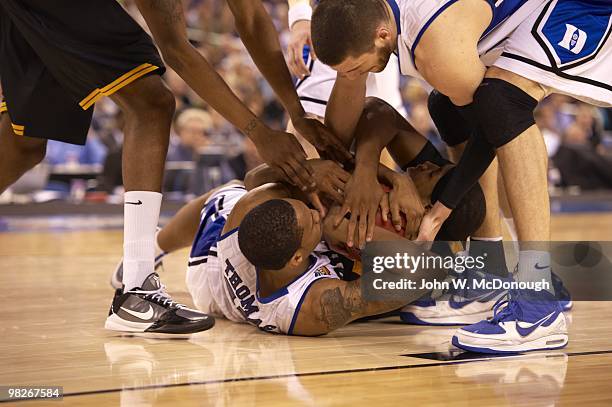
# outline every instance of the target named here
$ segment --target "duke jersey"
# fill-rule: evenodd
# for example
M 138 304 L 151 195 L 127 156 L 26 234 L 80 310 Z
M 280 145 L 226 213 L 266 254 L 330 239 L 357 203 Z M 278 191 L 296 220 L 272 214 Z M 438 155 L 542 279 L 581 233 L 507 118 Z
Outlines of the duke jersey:
M 308 269 L 287 285 L 266 297 L 259 295 L 256 269 L 241 253 L 238 242 L 238 227 L 222 235 L 223 227 L 233 207 L 246 192 L 242 186 L 234 185 L 219 190 L 208 199 L 202 212 L 201 223 L 191 250 L 186 279 L 188 289 L 197 308 L 209 314 L 238 322 L 247 322 L 267 332 L 292 334 L 302 302 L 312 284 L 321 278 L 332 278 L 339 279 L 342 273 L 343 264 L 336 264 L 329 252 L 329 248 L 322 242 L 311 254 Z
M 398 55 L 400 63 L 401 74 L 422 78 L 416 70 L 414 52 L 423 34 L 432 22 L 445 10 L 458 0 L 387 0 L 393 11 L 398 29 Z M 501 51 L 496 53 L 496 46 L 502 41 L 524 20 L 542 4 L 547 0 L 485 0 L 491 7 L 494 16 L 489 26 L 485 31 L 478 44 L 478 51 L 485 64 L 494 61 Z

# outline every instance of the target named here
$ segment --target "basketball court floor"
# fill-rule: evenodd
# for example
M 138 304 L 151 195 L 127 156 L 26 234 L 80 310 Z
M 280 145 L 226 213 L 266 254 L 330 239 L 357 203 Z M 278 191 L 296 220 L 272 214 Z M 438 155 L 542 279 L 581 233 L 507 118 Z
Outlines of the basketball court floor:
M 612 406 L 612 302 L 576 302 L 570 314 L 570 345 L 563 350 L 493 358 L 449 352 L 449 341 L 454 328 L 412 326 L 400 324 L 396 318 L 353 324 L 332 334 L 317 338 L 288 337 L 263 333 L 248 325 L 237 325 L 220 319 L 214 328 L 186 339 L 155 339 L 122 336 L 102 329 L 113 293 L 109 285 L 109 275 L 121 253 L 121 231 L 117 228 L 105 230 L 85 230 L 88 222 L 81 219 L 75 222 L 79 227 L 55 231 L 45 227 L 45 222 L 39 219 L 33 227 L 0 234 L 0 285 L 4 287 L 0 300 L 0 385 L 63 386 L 64 401 L 29 401 L 16 404 L 130 406 L 198 405 L 225 406 L 277 405 L 330 406 L 376 406 L 417 405 L 464 406 Z M 612 229 L 612 214 L 570 214 L 553 217 L 553 240 L 608 240 Z M 168 256 L 162 278 L 177 299 L 191 305 L 184 283 L 186 251 Z M 67 218 L 53 223 L 55 229 L 73 222 Z

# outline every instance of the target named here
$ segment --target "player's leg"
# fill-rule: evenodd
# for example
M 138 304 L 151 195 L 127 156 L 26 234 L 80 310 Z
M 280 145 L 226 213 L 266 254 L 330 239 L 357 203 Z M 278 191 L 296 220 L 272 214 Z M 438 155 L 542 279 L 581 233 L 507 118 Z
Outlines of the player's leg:
M 536 83 L 512 73 L 493 68 L 487 73 L 487 86 L 479 89 L 475 96 L 474 104 L 480 113 L 483 134 L 496 149 L 510 207 L 516 223 L 520 249 L 518 268 L 515 279 L 522 283 L 546 282 L 542 292 L 532 289 L 511 291 L 508 305 L 497 310 L 493 318 L 459 329 L 453 338 L 453 344 L 467 350 L 489 353 L 515 352 L 565 347 L 568 339 L 565 319 L 558 301 L 555 297 L 551 274 L 551 264 L 547 244 L 550 238 L 550 212 L 547 185 L 547 155 L 543 138 L 533 119 L 533 111 L 536 105 L 545 95 L 545 89 Z M 506 120 L 500 121 L 495 119 L 494 113 L 503 115 Z
M 15 134 L 11 125 L 9 116 L 6 112 L 0 115 L 0 194 L 21 177 L 24 173 L 38 164 L 45 158 L 47 140 L 20 136 Z
M 174 302 L 166 292 L 155 271 L 156 253 L 161 251 L 155 240 L 162 196 L 160 192 L 171 123 L 175 106 L 174 98 L 156 74 L 139 79 L 111 96 L 122 110 L 125 118 L 123 157 L 123 176 L 126 189 L 124 209 L 124 258 L 121 265 L 124 290 L 118 289 L 105 324 L 106 329 L 119 331 L 176 334 L 187 334 L 211 328 L 215 322 L 212 317 Z
M 222 189 L 233 185 L 238 186 L 243 186 L 243 182 L 234 180 L 210 191 L 184 205 L 160 231 L 157 235 L 157 244 L 166 254 L 183 248 L 188 247 L 192 244 L 201 220 L 201 213 L 207 200 L 214 194 Z
M 113 95 L 112 99 L 118 104 L 124 114 L 123 175 L 124 185 L 126 190 L 125 199 L 123 278 L 126 291 L 141 286 L 154 269 L 155 248 L 154 237 L 159 218 L 162 197 L 161 188 L 171 123 L 174 111 L 174 98 L 157 75 L 151 75 L 140 79 L 125 87 Z

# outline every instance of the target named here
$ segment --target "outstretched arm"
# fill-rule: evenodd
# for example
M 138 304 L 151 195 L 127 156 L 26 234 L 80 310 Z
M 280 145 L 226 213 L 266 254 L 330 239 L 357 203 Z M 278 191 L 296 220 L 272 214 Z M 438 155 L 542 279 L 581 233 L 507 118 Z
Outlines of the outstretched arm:
M 278 168 L 288 180 L 303 188 L 309 188 L 313 186 L 310 180 L 310 169 L 305 161 L 306 157 L 301 146 L 294 136 L 283 132 L 273 131 L 257 118 L 235 95 L 221 77 L 208 62 L 190 43 L 187 36 L 184 14 L 181 0 L 136 0 L 137 5 L 149 27 L 166 63 L 174 69 L 196 93 L 247 136 L 253 140 L 262 158 L 271 165 Z
M 295 129 L 321 152 L 341 162 L 350 159 L 348 152 L 332 132 L 328 130 L 319 121 L 307 118 L 297 94 L 286 63 L 278 38 L 278 34 L 271 19 L 260 0 L 227 0 L 235 19 L 237 30 L 255 63 L 263 75 L 270 84 L 288 112 Z

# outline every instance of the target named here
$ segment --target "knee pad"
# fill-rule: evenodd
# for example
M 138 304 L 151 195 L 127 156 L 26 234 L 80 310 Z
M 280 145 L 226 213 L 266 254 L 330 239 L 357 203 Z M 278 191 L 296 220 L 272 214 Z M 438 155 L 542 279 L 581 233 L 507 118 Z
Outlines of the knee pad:
M 496 148 L 503 146 L 514 139 L 530 127 L 535 124 L 533 112 L 539 102 L 519 88 L 503 80 L 491 78 L 485 78 L 475 93 L 473 107 L 477 115 L 480 129 L 483 137 Z
M 418 165 L 428 161 L 433 163 L 439 166 L 443 166 L 451 162 L 444 158 L 436 148 L 430 141 L 427 141 L 425 145 L 415 158 L 408 163 L 401 166 L 402 171 L 407 171 L 408 168 L 418 166 Z
M 455 106 L 448 97 L 435 90 L 430 93 L 428 100 L 428 109 L 433 121 L 437 128 L 442 139 L 448 146 L 452 147 L 460 144 L 468 140 L 472 133 L 472 128 L 459 112 Z

